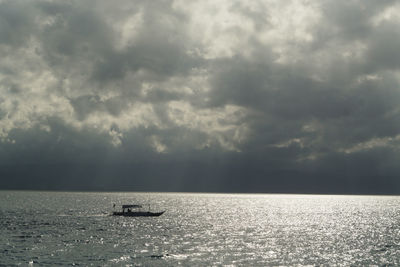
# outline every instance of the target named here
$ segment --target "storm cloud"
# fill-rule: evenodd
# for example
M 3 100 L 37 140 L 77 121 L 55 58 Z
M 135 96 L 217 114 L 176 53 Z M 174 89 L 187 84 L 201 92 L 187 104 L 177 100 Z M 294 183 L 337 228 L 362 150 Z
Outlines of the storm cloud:
M 347 193 L 400 194 L 400 53 L 400 4 L 396 1 L 330 1 L 205 1 L 39 1 L 2 0 L 0 8 L 0 189 L 17 189 L 252 192 Z

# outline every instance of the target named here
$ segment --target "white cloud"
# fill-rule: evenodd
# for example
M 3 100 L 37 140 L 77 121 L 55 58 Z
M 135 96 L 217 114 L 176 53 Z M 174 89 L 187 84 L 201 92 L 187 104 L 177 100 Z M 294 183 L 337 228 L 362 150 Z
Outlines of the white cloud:
M 398 135 L 393 137 L 373 138 L 367 141 L 358 143 L 352 146 L 347 148 L 343 148 L 339 149 L 339 152 L 342 152 L 348 154 L 366 151 L 378 148 L 393 147 L 397 150 L 400 149 L 400 135 Z

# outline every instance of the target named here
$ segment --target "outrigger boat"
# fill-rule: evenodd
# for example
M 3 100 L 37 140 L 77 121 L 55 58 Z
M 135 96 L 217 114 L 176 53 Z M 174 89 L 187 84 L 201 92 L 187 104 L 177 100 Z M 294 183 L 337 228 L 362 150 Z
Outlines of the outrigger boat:
M 118 216 L 137 217 L 156 217 L 161 215 L 166 211 L 156 212 L 151 212 L 150 209 L 150 207 L 148 211 L 144 211 L 140 209 L 142 209 L 142 205 L 122 205 L 122 211 L 115 211 L 111 214 L 114 216 Z M 115 203 L 113 206 L 114 206 L 115 209 Z

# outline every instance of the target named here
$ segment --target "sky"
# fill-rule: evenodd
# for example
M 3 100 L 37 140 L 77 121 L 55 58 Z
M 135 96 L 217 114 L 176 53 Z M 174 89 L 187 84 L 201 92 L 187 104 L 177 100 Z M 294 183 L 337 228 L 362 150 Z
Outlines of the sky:
M 0 0 L 0 189 L 164 191 L 368 194 L 400 194 L 400 2 L 392 0 L 278 0 L 142 1 L 131 0 L 61 1 Z

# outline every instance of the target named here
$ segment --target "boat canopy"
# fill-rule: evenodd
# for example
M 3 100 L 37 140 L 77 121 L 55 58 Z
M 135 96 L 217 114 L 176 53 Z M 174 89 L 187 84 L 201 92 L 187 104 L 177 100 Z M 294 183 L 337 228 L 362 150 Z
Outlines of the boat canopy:
M 142 206 L 140 205 L 122 205 L 122 209 L 135 208 L 142 208 Z

